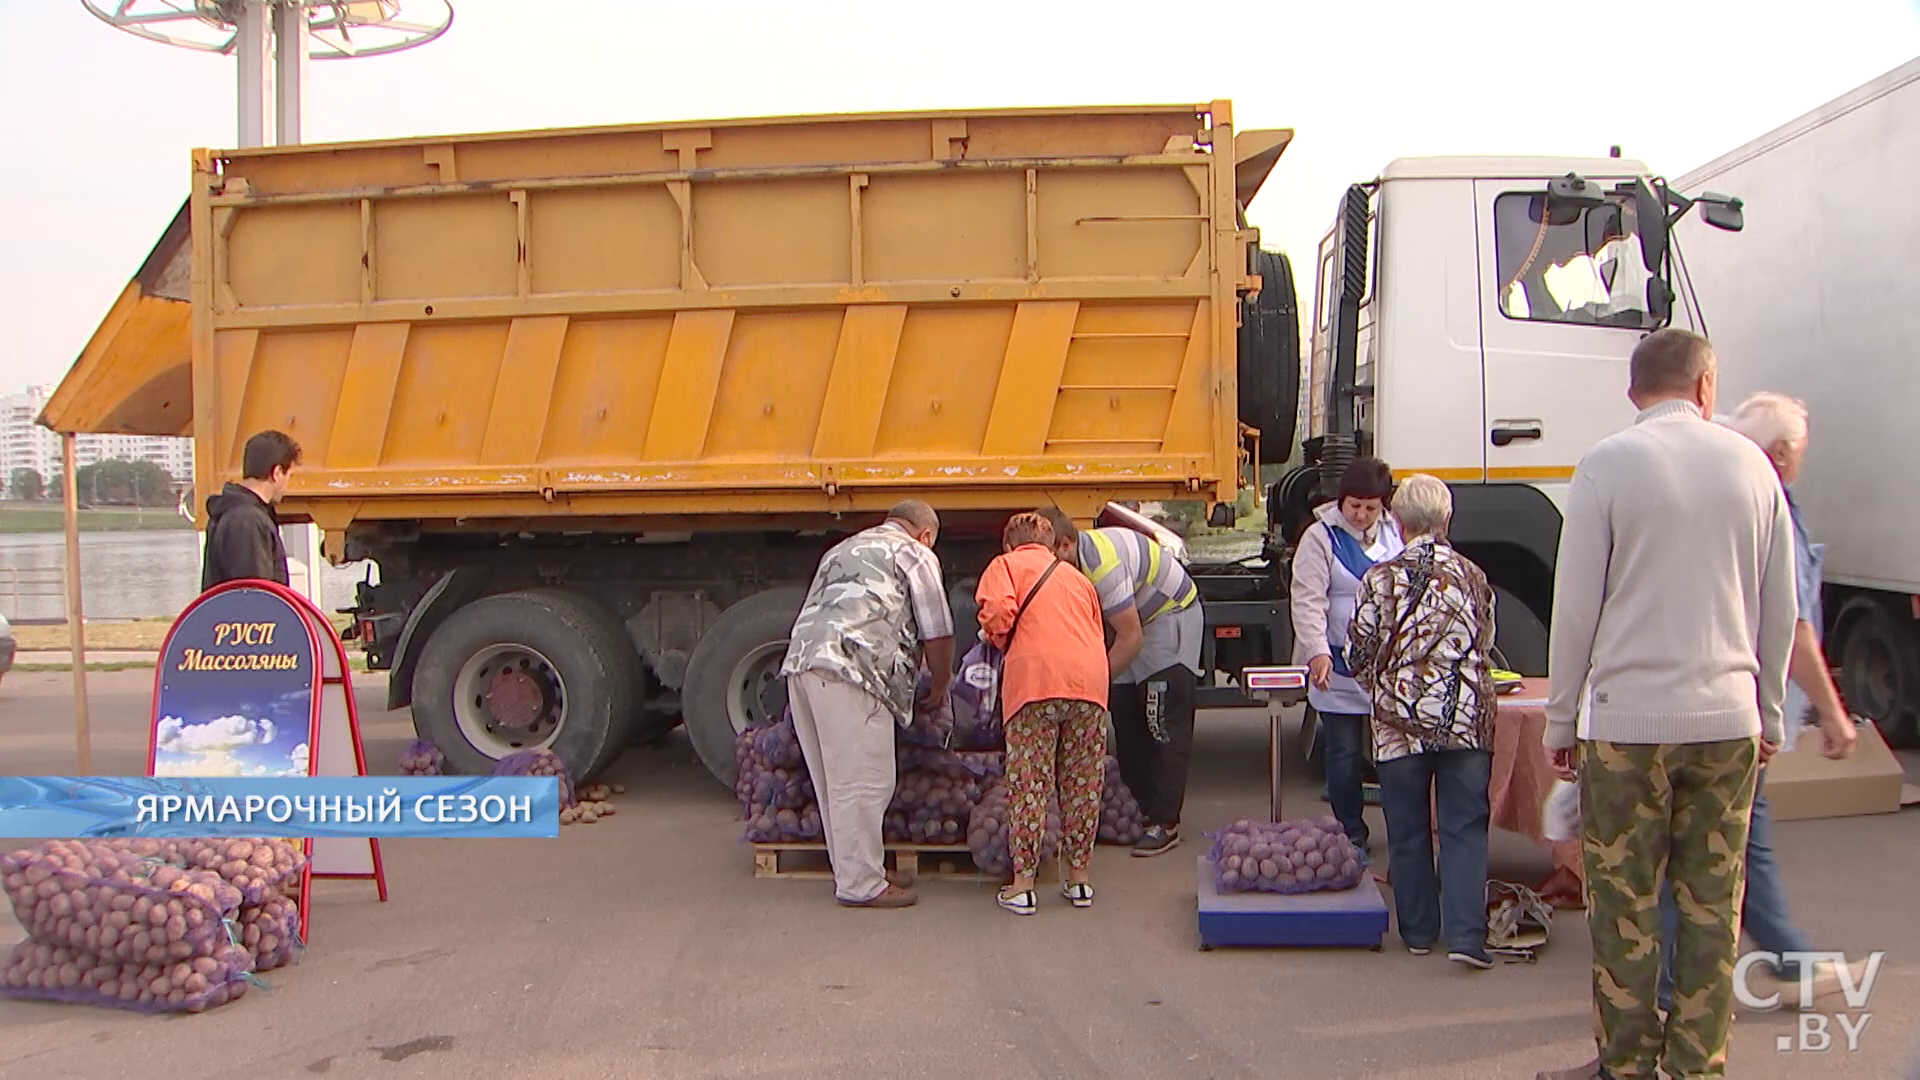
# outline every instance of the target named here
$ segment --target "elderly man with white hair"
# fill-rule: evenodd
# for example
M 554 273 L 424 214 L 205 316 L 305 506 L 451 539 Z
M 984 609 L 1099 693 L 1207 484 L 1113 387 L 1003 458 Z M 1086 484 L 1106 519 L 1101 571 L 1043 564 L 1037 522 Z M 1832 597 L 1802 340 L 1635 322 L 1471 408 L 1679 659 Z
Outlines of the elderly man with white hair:
M 1719 422 L 1749 438 L 1765 452 L 1779 474 L 1788 504 L 1795 544 L 1795 580 L 1798 611 L 1789 663 L 1789 681 L 1783 712 L 1785 735 L 1780 752 L 1792 751 L 1809 712 L 1822 734 L 1824 756 L 1842 760 L 1852 751 L 1858 735 L 1832 681 L 1820 641 L 1820 548 L 1811 543 L 1791 487 L 1798 478 L 1807 447 L 1807 410 L 1801 402 L 1776 392 L 1756 393 Z M 1756 783 L 1746 850 L 1746 885 L 1742 909 L 1742 931 L 1763 950 L 1778 955 L 1814 950 L 1790 917 L 1783 879 L 1773 854 L 1763 768 Z M 1671 1008 L 1671 959 L 1677 916 L 1670 891 L 1662 890 L 1663 964 L 1660 988 L 1661 1007 Z M 1816 997 L 1840 988 L 1841 973 L 1833 964 L 1816 963 L 1810 991 Z M 1772 972 L 1784 983 L 1798 983 L 1803 976 L 1797 965 L 1787 961 Z M 1799 994 L 1785 986 L 1782 998 L 1791 1001 Z
M 1389 862 L 1400 937 L 1413 954 L 1424 955 L 1443 939 L 1450 959 L 1476 969 L 1488 969 L 1486 889 L 1492 728 L 1497 708 L 1490 658 L 1495 633 L 1493 592 L 1482 570 L 1451 547 L 1445 536 L 1453 505 L 1448 487 L 1432 475 L 1414 474 L 1401 483 L 1390 505 L 1406 545 L 1398 555 L 1372 566 L 1363 577 L 1348 635 L 1348 661 L 1371 700 L 1370 728 L 1388 833 Z M 1436 823 L 1440 841 L 1437 874 L 1433 841 Z

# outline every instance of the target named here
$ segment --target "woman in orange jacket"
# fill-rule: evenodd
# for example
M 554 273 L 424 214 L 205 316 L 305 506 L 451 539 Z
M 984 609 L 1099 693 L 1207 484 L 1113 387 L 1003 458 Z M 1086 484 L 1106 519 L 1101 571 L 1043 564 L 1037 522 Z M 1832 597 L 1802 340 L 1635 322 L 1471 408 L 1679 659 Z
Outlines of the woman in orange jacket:
M 1098 825 L 1106 748 L 1108 665 L 1100 603 L 1092 585 L 1070 567 L 1059 573 L 1052 526 L 1036 513 L 1014 515 L 1003 532 L 1003 552 L 984 571 L 976 593 L 983 636 L 1005 653 L 999 692 L 1007 745 L 1006 778 L 1010 796 L 1009 846 L 1014 880 L 998 894 L 999 904 L 1015 914 L 1034 915 L 1037 868 L 1048 808 L 1057 801 L 1063 830 L 1061 858 L 1067 870 L 1063 894 L 1075 908 L 1092 906 L 1089 865 Z

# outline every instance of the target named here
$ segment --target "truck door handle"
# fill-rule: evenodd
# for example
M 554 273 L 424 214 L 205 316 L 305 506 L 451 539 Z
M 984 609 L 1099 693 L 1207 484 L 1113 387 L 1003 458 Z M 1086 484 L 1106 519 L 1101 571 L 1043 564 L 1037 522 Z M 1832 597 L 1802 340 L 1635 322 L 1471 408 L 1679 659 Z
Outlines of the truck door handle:
M 1542 425 L 1536 424 L 1494 427 L 1491 432 L 1491 443 L 1497 447 L 1504 447 L 1519 440 L 1540 440 L 1543 436 Z

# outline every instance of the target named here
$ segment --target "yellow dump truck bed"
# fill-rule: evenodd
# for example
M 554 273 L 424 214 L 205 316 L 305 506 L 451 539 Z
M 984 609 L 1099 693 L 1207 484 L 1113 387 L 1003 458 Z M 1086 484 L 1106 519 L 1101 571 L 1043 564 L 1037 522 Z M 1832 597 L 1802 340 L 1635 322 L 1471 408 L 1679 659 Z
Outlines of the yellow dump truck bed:
M 305 448 L 284 511 L 337 535 L 353 523 L 523 520 L 528 528 L 581 528 L 573 519 L 810 515 L 872 509 L 912 495 L 955 509 L 1098 504 L 1111 499 L 1232 498 L 1242 447 L 1234 400 L 1237 295 L 1252 287 L 1241 210 L 1286 145 L 1290 132 L 1233 133 L 1228 104 L 1193 106 L 933 113 L 685 123 L 197 153 L 185 232 L 171 230 L 50 404 L 44 422 L 60 430 L 151 430 L 195 436 L 201 493 L 238 474 L 242 443 L 260 428 L 286 430 Z M 191 265 L 190 304 L 174 280 Z

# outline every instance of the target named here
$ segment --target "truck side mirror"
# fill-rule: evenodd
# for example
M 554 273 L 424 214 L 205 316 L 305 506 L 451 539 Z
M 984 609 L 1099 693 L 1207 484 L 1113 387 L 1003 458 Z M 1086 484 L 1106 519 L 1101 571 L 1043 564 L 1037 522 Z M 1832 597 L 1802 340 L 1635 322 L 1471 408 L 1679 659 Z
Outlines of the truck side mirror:
M 1667 217 L 1664 197 L 1645 179 L 1635 180 L 1633 188 L 1637 225 L 1644 265 L 1649 272 L 1657 276 L 1663 264 L 1668 243 Z
M 1669 284 L 1659 276 L 1648 279 L 1646 291 L 1647 310 L 1653 317 L 1656 325 L 1661 326 L 1667 325 L 1671 317 L 1675 295 Z
M 1570 205 L 1580 209 L 1586 209 L 1603 205 L 1606 201 L 1604 193 L 1598 185 L 1573 173 L 1548 181 L 1547 193 L 1551 204 Z
M 1743 203 L 1739 199 L 1713 193 L 1704 193 L 1696 199 L 1704 219 L 1711 226 L 1728 232 L 1740 232 L 1744 224 Z

